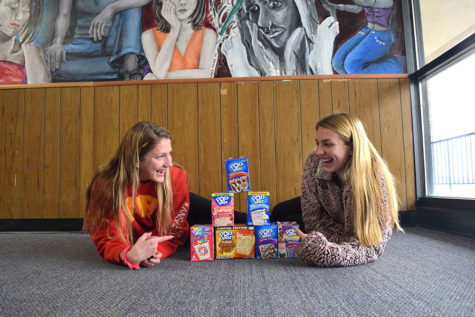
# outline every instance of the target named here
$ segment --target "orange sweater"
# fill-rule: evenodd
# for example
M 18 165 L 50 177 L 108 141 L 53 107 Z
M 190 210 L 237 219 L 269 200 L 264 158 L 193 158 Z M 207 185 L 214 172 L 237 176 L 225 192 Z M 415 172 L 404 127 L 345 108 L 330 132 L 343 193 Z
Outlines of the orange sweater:
M 182 70 L 189 69 L 195 69 L 199 68 L 200 57 L 204 33 L 205 29 L 204 28 L 198 31 L 194 31 L 190 39 L 185 52 L 182 54 L 175 44 L 172 57 L 168 71 Z M 154 37 L 157 44 L 158 49 L 160 50 L 164 42 L 168 36 L 168 33 L 164 33 L 160 31 L 155 28 L 153 28 Z
M 186 172 L 180 167 L 173 166 L 171 170 L 173 197 L 173 201 L 172 220 L 170 226 L 169 234 L 176 237 L 158 244 L 157 251 L 161 252 L 164 258 L 174 254 L 177 248 L 182 245 L 186 241 L 189 228 L 187 221 L 187 216 L 189 208 L 189 193 L 186 182 Z M 155 183 L 151 181 L 145 183 L 141 183 L 136 194 L 136 199 L 135 208 L 133 212 L 128 211 L 127 214 L 132 221 L 134 241 L 147 232 L 152 232 L 152 235 L 158 236 L 157 229 L 155 223 L 155 214 L 157 210 L 157 200 L 155 187 Z M 97 253 L 102 256 L 108 261 L 114 263 L 121 263 L 126 265 L 130 268 L 140 268 L 139 263 L 133 264 L 121 261 L 120 256 L 121 251 L 124 255 L 133 246 L 119 238 L 115 222 L 112 218 L 112 210 L 107 217 L 110 222 L 109 235 L 107 234 L 108 226 L 106 220 L 101 227 L 90 235 L 96 246 Z M 132 207 L 132 199 L 131 194 L 128 190 L 127 195 L 127 202 L 128 206 Z M 123 212 L 121 216 L 125 217 L 127 213 Z M 123 229 L 125 234 L 125 226 Z

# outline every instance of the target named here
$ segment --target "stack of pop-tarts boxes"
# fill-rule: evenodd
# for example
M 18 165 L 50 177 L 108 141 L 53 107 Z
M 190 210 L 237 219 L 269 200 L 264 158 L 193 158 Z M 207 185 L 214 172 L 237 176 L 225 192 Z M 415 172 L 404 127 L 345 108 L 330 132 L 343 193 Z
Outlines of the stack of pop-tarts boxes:
M 225 259 L 248 258 L 269 259 L 283 257 L 296 257 L 295 250 L 301 240 L 293 227 L 298 225 L 294 223 L 279 223 L 275 224 L 269 222 L 270 193 L 265 191 L 254 192 L 250 191 L 248 160 L 244 157 L 226 160 L 226 165 L 228 189 L 228 193 L 212 193 L 212 225 L 195 225 L 190 228 L 191 261 L 209 261 L 214 259 Z M 241 192 L 248 192 L 248 210 L 247 224 L 234 224 L 234 195 Z

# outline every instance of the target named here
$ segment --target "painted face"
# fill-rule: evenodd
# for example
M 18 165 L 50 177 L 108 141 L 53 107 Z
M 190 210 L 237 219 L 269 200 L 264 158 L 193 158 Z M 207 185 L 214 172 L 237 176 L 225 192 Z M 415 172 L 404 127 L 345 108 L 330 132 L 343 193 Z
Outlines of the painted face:
M 6 34 L 8 37 L 12 37 L 19 33 L 21 29 L 28 20 L 30 15 L 30 0 L 0 0 L 0 33 Z
M 260 35 L 265 39 L 276 49 L 280 49 L 285 48 L 285 44 L 292 33 L 300 24 L 301 26 L 300 16 L 296 6 L 294 0 L 247 0 L 246 7 L 250 15 L 250 18 L 253 23 L 257 24 Z
M 183 20 L 187 19 L 191 16 L 195 9 L 197 5 L 197 0 L 172 0 L 172 2 L 175 6 L 175 9 L 176 15 L 179 20 Z
M 171 139 L 163 138 L 159 143 L 140 160 L 139 167 L 139 175 L 140 181 L 153 181 L 159 183 L 164 182 L 165 173 L 172 165 L 172 159 L 171 152 L 172 154 Z
M 339 134 L 327 128 L 319 127 L 316 132 L 317 155 L 321 160 L 325 171 L 331 173 L 337 173 L 342 171 L 347 163 L 352 153 L 352 147 L 346 144 Z

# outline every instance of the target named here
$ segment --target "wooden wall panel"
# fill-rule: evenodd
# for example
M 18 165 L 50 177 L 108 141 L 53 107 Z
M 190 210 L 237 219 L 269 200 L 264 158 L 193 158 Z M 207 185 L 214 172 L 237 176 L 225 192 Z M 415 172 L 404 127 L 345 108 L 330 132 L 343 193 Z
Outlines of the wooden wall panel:
M 24 148 L 23 144 L 24 140 L 23 136 L 24 122 L 24 90 L 16 89 L 14 90 L 7 90 L 1 91 L 1 98 L 0 117 L 1 121 L 0 129 L 1 133 L 0 140 L 0 149 L 1 153 L 0 162 L 0 185 L 0 202 L 2 207 L 0 210 L 0 218 L 19 218 L 22 216 L 23 182 L 23 154 Z
M 318 82 L 314 80 L 302 80 L 300 83 L 301 123 L 302 137 L 302 166 L 303 166 L 310 152 L 316 148 L 315 139 L 315 126 L 319 119 L 319 97 Z
M 260 165 L 261 191 L 270 191 L 270 205 L 273 206 L 277 203 L 276 196 L 277 185 L 276 184 L 276 161 L 275 126 L 274 92 L 274 82 L 261 82 L 259 85 L 259 125 L 260 127 L 259 136 L 260 158 L 259 156 Z
M 80 88 L 75 87 L 71 88 L 63 88 L 61 94 L 61 108 L 60 131 L 60 183 L 59 216 L 66 218 L 75 218 L 79 217 L 79 193 L 78 189 L 79 179 L 79 116 L 80 94 Z
M 349 112 L 348 84 L 348 80 L 344 79 L 345 80 L 332 80 L 331 84 L 332 92 L 332 113 Z
M 368 137 L 379 152 L 381 151 L 381 141 L 379 107 L 378 87 L 376 79 L 357 79 L 350 81 L 349 86 L 350 112 L 359 117 L 363 123 Z
M 319 114 L 320 118 L 323 118 L 333 113 L 332 98 L 332 89 L 331 84 L 332 86 L 331 80 L 318 80 L 319 102 Z
M 60 130 L 61 88 L 49 88 L 45 90 L 45 103 L 44 126 L 44 155 L 43 174 L 44 184 L 43 188 L 44 202 L 44 217 L 49 218 L 55 218 L 59 217 L 59 199 L 60 195 L 59 188 L 59 169 Z
M 24 148 L 23 155 L 23 193 L 22 197 L 23 203 L 21 218 L 39 218 L 43 217 L 43 147 L 44 128 L 43 126 L 44 106 L 44 102 L 45 94 L 44 89 L 39 88 L 25 91 L 24 116 L 23 144 Z
M 166 128 L 168 127 L 168 111 L 167 106 L 168 94 L 167 85 L 163 84 L 156 84 L 151 86 L 151 93 L 150 116 L 150 120 Z
M 302 146 L 301 133 L 301 124 L 299 106 L 298 81 L 287 81 L 285 82 L 275 82 L 275 111 L 276 133 L 276 158 L 277 186 L 276 199 L 280 202 L 301 195 L 302 159 L 301 146 Z
M 191 190 L 209 199 L 212 192 L 227 191 L 225 164 L 226 158 L 245 156 L 249 158 L 251 177 L 251 189 L 255 191 L 271 191 L 271 208 L 278 202 L 300 195 L 302 168 L 307 155 L 314 147 L 314 126 L 318 119 L 335 112 L 350 111 L 362 119 L 370 138 L 386 160 L 392 173 L 396 176 L 403 209 L 414 207 L 415 197 L 414 161 L 409 83 L 407 79 L 332 79 L 308 80 L 292 81 L 231 82 L 211 83 L 170 83 L 145 85 L 14 89 L 0 91 L 0 154 L 0 201 L 3 207 L 0 213 L 0 218 L 38 218 L 82 217 L 86 202 L 85 193 L 95 170 L 116 151 L 121 137 L 136 121 L 151 120 L 166 127 L 173 133 L 173 159 L 187 169 L 191 178 Z M 235 204 L 236 210 L 247 211 L 247 193 L 236 194 Z
M 94 115 L 94 146 L 93 150 L 94 154 L 94 170 L 104 163 L 112 156 L 117 149 L 119 144 L 119 87 L 109 86 L 105 86 L 103 87 L 96 87 L 94 96 L 95 100 Z
M 141 85 L 139 86 L 138 87 L 138 120 L 139 122 L 144 121 L 150 121 L 151 119 L 150 114 L 151 116 L 151 86 L 149 85 Z
M 122 140 L 125 134 L 131 127 L 137 123 L 138 115 L 138 91 L 137 86 L 133 85 L 129 86 L 121 86 L 119 89 L 119 107 L 120 111 L 119 122 L 119 140 Z
M 397 178 L 397 191 L 403 208 L 406 208 L 406 195 L 404 163 L 404 152 L 400 98 L 399 81 L 394 79 L 378 80 L 380 100 L 381 130 L 382 149 L 381 154 L 386 161 L 391 172 Z
M 168 87 L 168 128 L 172 133 L 174 137 L 173 144 L 173 159 L 183 166 L 189 174 L 191 179 L 191 191 L 195 192 L 199 192 L 198 151 L 198 137 L 197 106 L 197 84 L 170 84 Z
M 250 187 L 251 191 L 262 191 L 260 179 L 259 143 L 259 109 L 258 107 L 259 87 L 257 82 L 243 82 L 238 84 L 238 127 L 239 131 L 238 138 L 239 157 L 247 156 L 248 160 L 250 183 Z M 247 193 L 240 193 L 234 196 L 238 196 L 240 201 L 241 211 L 247 211 Z
M 199 166 L 198 170 L 199 176 L 199 191 L 196 192 L 206 198 L 210 199 L 212 193 L 221 191 L 221 181 L 222 175 L 221 166 L 221 142 L 220 102 L 220 87 L 219 83 L 202 83 L 198 85 L 198 146 Z
M 238 141 L 238 121 L 237 98 L 237 84 L 232 82 L 223 82 L 220 89 L 221 101 L 221 145 L 222 149 L 221 162 L 221 169 L 223 172 L 221 179 L 222 189 L 223 192 L 227 192 L 227 181 L 225 161 L 229 158 L 235 158 L 239 156 Z M 237 196 L 234 202 L 237 210 L 241 209 L 239 198 Z
M 87 189 L 92 179 L 94 171 L 93 157 L 94 153 L 93 151 L 94 143 L 94 87 L 83 87 L 81 90 L 80 117 L 79 136 L 79 141 L 80 145 L 79 150 L 79 213 L 81 217 L 84 215 L 86 204 L 86 195 Z

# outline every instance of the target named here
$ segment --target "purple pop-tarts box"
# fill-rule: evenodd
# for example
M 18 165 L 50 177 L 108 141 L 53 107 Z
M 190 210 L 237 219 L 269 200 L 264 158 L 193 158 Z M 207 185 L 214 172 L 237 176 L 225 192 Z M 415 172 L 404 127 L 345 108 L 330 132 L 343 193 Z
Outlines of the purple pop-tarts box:
M 270 225 L 256 226 L 255 225 L 256 247 L 256 258 L 261 259 L 267 259 L 278 258 L 278 230 L 276 224 L 268 224 Z
M 237 193 L 242 192 L 246 192 L 250 191 L 249 170 L 247 157 L 243 157 L 235 159 L 227 159 L 226 162 L 227 182 L 228 186 L 228 192 Z
M 294 227 L 299 227 L 299 225 L 294 222 L 285 222 L 277 224 L 278 236 L 278 250 L 279 258 L 290 258 L 297 257 L 296 249 L 300 243 L 300 238 L 297 233 Z

